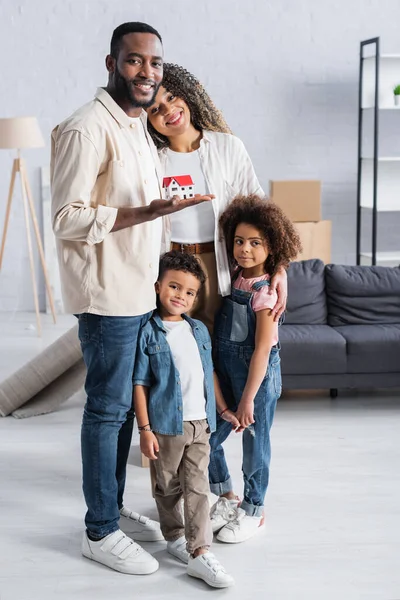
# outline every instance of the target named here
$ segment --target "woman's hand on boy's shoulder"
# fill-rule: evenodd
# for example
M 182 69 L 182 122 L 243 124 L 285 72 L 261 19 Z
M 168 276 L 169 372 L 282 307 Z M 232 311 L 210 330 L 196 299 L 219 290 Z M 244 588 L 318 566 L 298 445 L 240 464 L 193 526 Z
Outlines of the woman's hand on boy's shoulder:
M 140 431 L 140 445 L 141 453 L 145 455 L 148 458 L 152 460 L 158 460 L 156 454 L 159 450 L 159 446 L 158 441 L 156 437 L 152 431 Z

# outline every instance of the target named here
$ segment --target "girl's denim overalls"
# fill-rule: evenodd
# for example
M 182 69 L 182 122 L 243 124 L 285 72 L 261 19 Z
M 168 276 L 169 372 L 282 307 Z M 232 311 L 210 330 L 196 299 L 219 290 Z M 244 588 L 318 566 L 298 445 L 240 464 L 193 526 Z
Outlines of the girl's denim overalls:
M 253 293 L 232 288 L 231 295 L 225 299 L 221 308 L 216 317 L 214 328 L 214 355 L 215 369 L 219 378 L 222 392 L 229 408 L 233 411 L 237 410 L 247 380 L 250 363 L 255 347 L 256 316 L 251 305 Z M 268 485 L 270 460 L 271 456 L 270 433 L 277 401 L 281 393 L 281 378 L 279 348 L 279 343 L 271 349 L 267 372 L 254 400 L 254 423 L 243 432 L 243 456 L 242 469 L 244 481 L 244 498 L 240 506 L 249 516 L 261 516 L 263 512 L 264 499 Z M 220 495 L 232 490 L 232 483 L 226 462 L 222 445 L 232 431 L 232 425 L 217 415 L 217 428 L 210 438 L 211 451 L 209 470 L 210 487 L 213 494 Z M 256 282 L 253 286 L 253 291 L 258 291 L 265 285 L 270 285 L 268 280 Z

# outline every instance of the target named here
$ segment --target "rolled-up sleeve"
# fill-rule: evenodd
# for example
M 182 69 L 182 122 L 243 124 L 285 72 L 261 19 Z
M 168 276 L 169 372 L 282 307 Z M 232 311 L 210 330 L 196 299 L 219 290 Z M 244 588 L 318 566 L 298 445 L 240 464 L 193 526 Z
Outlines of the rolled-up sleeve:
M 118 212 L 117 208 L 100 205 L 95 207 L 91 205 L 91 198 L 101 167 L 101 161 L 96 148 L 89 136 L 78 130 L 70 130 L 59 134 L 56 129 L 52 135 L 51 182 L 52 204 L 52 217 L 53 231 L 57 237 L 64 240 L 85 242 L 90 245 L 100 243 L 113 228 Z
M 152 377 L 149 357 L 147 350 L 148 340 L 144 330 L 142 330 L 139 335 L 133 378 L 133 385 L 141 385 L 146 387 L 150 387 L 152 383 Z

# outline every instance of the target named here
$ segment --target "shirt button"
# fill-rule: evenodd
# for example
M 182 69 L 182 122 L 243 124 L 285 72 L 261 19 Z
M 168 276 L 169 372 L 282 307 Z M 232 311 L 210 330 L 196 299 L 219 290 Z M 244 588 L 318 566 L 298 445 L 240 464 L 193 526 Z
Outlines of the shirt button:
M 142 156 L 142 152 L 140 151 L 138 151 L 138 153 L 141 157 Z
M 135 123 L 131 123 L 130 125 L 130 129 L 131 127 L 132 129 L 136 127 L 136 124 Z
M 178 410 L 181 411 L 182 410 L 181 406 L 178 406 Z
M 153 266 L 152 263 L 149 263 L 149 267 L 151 270 Z
M 146 178 L 144 181 L 145 186 L 147 183 L 148 183 Z

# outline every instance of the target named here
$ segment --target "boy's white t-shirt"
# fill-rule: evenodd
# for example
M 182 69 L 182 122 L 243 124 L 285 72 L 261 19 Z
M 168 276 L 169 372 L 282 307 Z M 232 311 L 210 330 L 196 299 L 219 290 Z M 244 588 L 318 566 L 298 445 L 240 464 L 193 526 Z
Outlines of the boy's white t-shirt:
M 190 325 L 186 320 L 181 321 L 163 321 L 163 325 L 167 332 L 166 338 L 171 350 L 175 365 L 180 374 L 180 378 L 183 407 L 183 421 L 190 421 L 206 419 L 206 412 L 205 407 L 206 403 L 204 379 L 204 373 L 199 350 Z
M 164 195 L 178 195 L 182 198 L 188 198 L 197 194 L 204 195 L 210 193 L 201 166 L 199 150 L 187 153 L 177 152 L 168 149 L 163 184 Z M 212 202 L 205 202 L 200 204 L 172 214 L 169 217 L 171 225 L 171 241 L 190 244 L 214 241 L 215 229 L 215 217 Z

